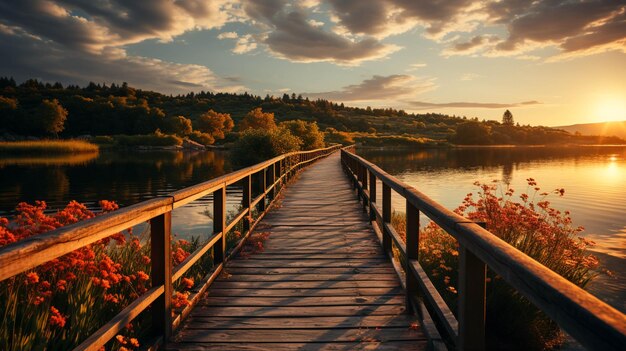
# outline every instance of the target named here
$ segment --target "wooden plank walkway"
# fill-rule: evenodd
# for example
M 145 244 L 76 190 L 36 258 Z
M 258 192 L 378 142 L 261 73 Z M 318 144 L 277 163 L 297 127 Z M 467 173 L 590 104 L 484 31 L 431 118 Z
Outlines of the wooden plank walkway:
M 168 350 L 393 350 L 422 350 L 426 348 L 427 340 L 416 317 L 406 314 L 404 292 L 392 265 L 385 255 L 340 165 L 339 152 L 311 166 L 300 174 L 299 179 L 285 190 L 282 206 L 271 211 L 262 222 L 270 233 L 262 252 L 246 257 L 238 257 L 227 264 L 224 274 L 213 283 L 207 295 L 194 309 L 184 326 L 167 346 Z

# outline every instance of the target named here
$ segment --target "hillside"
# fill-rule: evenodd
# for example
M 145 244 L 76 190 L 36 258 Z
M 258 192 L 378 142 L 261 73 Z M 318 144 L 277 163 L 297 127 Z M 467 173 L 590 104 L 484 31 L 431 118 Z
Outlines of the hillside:
M 327 140 L 348 143 L 354 142 L 374 146 L 400 145 L 405 146 L 467 144 L 515 144 L 519 145 L 542 144 L 575 144 L 624 143 L 624 140 L 580 136 L 576 136 L 565 131 L 547 127 L 513 124 L 513 118 L 506 124 L 497 121 L 430 113 L 416 114 L 393 108 L 360 108 L 347 106 L 322 99 L 311 100 L 296 94 L 279 96 L 206 92 L 192 93 L 174 96 L 132 88 L 125 83 L 106 85 L 91 83 L 84 88 L 74 85 L 64 86 L 59 83 L 50 84 L 31 79 L 18 85 L 12 78 L 0 78 L 0 137 L 5 133 L 27 136 L 50 136 L 41 125 L 50 113 L 56 114 L 63 110 L 67 112 L 58 133 L 58 137 L 67 138 L 85 135 L 127 135 L 150 134 L 158 130 L 170 134 L 179 133 L 171 126 L 181 121 L 193 126 L 194 131 L 198 128 L 200 116 L 210 110 L 230 115 L 236 126 L 221 142 L 229 142 L 238 138 L 237 125 L 249 111 L 259 107 L 265 112 L 273 113 L 278 122 L 299 119 L 317 123 L 322 131 L 326 132 Z
M 578 133 L 582 135 L 616 136 L 623 139 L 626 139 L 626 121 L 617 121 L 613 122 L 602 122 L 598 123 L 578 124 L 566 126 L 553 127 L 556 129 L 561 129 L 573 134 Z

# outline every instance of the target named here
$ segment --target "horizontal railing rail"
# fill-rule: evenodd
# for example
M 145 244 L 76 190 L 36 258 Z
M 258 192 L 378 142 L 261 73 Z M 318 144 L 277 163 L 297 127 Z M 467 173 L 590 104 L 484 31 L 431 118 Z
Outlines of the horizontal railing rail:
M 61 256 L 144 222 L 150 222 L 151 268 L 151 288 L 125 308 L 112 319 L 79 345 L 74 350 L 98 350 L 142 312 L 151 306 L 152 332 L 155 344 L 166 342 L 181 322 L 189 313 L 202 294 L 220 273 L 224 265 L 242 246 L 254 228 L 264 216 L 284 183 L 291 179 L 299 169 L 340 149 L 341 145 L 334 145 L 326 148 L 288 153 L 246 168 L 158 197 L 39 235 L 30 237 L 15 243 L 0 248 L 0 282 Z M 174 209 L 213 193 L 213 233 L 206 243 L 192 253 L 174 269 L 171 265 L 171 214 Z M 191 300 L 191 304 L 182 310 L 178 317 L 172 319 L 172 284 L 180 278 L 212 248 L 214 253 L 213 270 Z M 226 188 L 240 181 L 243 187 L 242 210 L 227 224 Z M 231 251 L 227 253 L 226 234 L 239 223 L 243 223 L 242 238 Z M 259 195 L 253 198 L 253 175 L 257 178 Z M 258 209 L 259 216 L 251 222 L 244 218 L 252 216 L 254 207 Z
M 422 193 L 385 172 L 374 164 L 343 148 L 341 152 L 342 164 L 363 202 L 364 209 L 368 211 L 375 230 L 381 235 L 383 248 L 392 257 L 392 245 L 396 247 L 404 263 L 407 297 L 407 308 L 420 313 L 423 305 L 449 343 L 460 350 L 485 350 L 485 316 L 486 266 L 491 269 L 557 323 L 568 333 L 587 348 L 595 350 L 623 350 L 626 344 L 626 316 L 620 312 L 531 258 L 485 229 L 481 223 L 475 223 L 445 208 Z M 453 314 L 437 291 L 418 261 L 419 225 L 420 211 L 457 240 L 459 244 L 459 285 L 458 320 Z M 391 189 L 406 200 L 406 243 L 398 234 L 391 225 Z M 377 179 L 382 183 L 382 197 L 377 194 Z

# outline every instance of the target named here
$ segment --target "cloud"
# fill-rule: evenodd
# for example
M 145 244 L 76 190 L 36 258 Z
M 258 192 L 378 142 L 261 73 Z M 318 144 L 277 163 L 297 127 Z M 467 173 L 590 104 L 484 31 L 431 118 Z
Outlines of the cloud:
M 198 0 L 157 0 L 149 2 L 112 0 L 106 1 L 72 0 L 60 0 L 56 2 L 44 0 L 30 0 L 15 2 L 0 2 L 0 49 L 4 54 L 0 58 L 0 73 L 24 79 L 34 76 L 43 80 L 58 81 L 74 83 L 126 81 L 132 85 L 143 88 L 153 89 L 168 93 L 187 92 L 191 90 L 224 90 L 235 91 L 244 90 L 242 86 L 218 77 L 205 66 L 174 63 L 151 58 L 127 55 L 125 46 L 149 39 L 168 41 L 187 31 L 199 29 L 219 28 L 229 20 L 229 2 L 221 0 L 207 2 Z
M 611 50 L 626 52 L 626 1 L 600 0 L 582 2 L 562 1 L 540 1 L 524 4 L 514 1 L 506 1 L 498 5 L 487 6 L 491 20 L 497 23 L 507 23 L 508 37 L 497 44 L 493 49 L 497 52 L 515 54 L 529 51 L 527 47 L 556 46 L 562 51 L 557 56 L 571 57 Z
M 329 99 L 334 101 L 353 102 L 395 100 L 412 97 L 419 94 L 435 89 L 436 85 L 433 79 L 425 78 L 419 78 L 409 75 L 399 75 L 381 76 L 375 75 L 368 79 L 362 81 L 361 83 L 344 87 L 340 90 L 334 91 L 315 93 L 304 93 L 303 95 L 313 98 Z
M 490 103 L 468 102 L 460 102 L 438 103 L 433 103 L 418 101 L 411 101 L 407 103 L 414 109 L 419 110 L 435 109 L 448 108 L 476 108 L 497 109 L 515 107 L 519 107 L 537 105 L 543 103 L 536 101 L 528 101 L 516 103 Z
M 96 54 L 75 50 L 70 50 L 62 45 L 39 38 L 35 38 L 15 28 L 11 34 L 0 30 L 0 51 L 11 55 L 0 55 L 0 75 L 14 76 L 18 81 L 30 78 L 36 78 L 46 81 L 57 81 L 85 85 L 90 81 L 108 83 L 125 81 L 135 87 L 173 94 L 204 90 L 240 92 L 247 90 L 241 84 L 228 78 L 220 78 L 205 66 L 198 65 L 173 63 L 156 59 L 137 56 L 127 56 L 120 52 Z
M 235 32 L 222 32 L 216 37 L 221 40 L 226 39 L 234 39 L 238 38 L 238 34 Z
M 169 41 L 188 30 L 218 28 L 228 21 L 227 1 L 223 0 L 208 1 L 190 0 L 171 1 L 167 0 L 157 0 L 148 2 L 115 0 L 103 1 L 79 0 L 62 0 L 55 3 L 47 0 L 29 0 L 31 1 L 0 2 L 0 21 L 6 25 L 19 27 L 34 35 L 51 40 L 67 47 L 93 53 L 102 53 L 109 47 L 118 47 L 140 42 L 149 39 L 157 39 L 163 41 Z
M 354 40 L 336 33 L 327 31 L 320 27 L 310 23 L 305 13 L 298 8 L 288 7 L 286 1 L 274 0 L 261 0 L 259 1 L 247 1 L 244 5 L 245 13 L 256 23 L 262 23 L 268 30 L 262 42 L 267 45 L 268 50 L 275 56 L 297 62 L 330 62 L 342 65 L 357 65 L 365 61 L 381 59 L 400 49 L 397 45 L 384 44 L 372 38 L 366 38 L 359 40 Z
M 345 0 L 328 0 L 333 9 L 333 14 L 338 20 L 340 25 L 353 33 L 367 34 L 379 38 L 384 38 L 388 36 L 404 33 L 418 26 L 426 27 L 426 34 L 432 37 L 454 31 L 465 31 L 469 28 L 475 28 L 467 24 L 475 20 L 467 14 L 478 1 L 472 0 L 426 1 L 402 0 L 361 0 L 357 1 Z
M 233 53 L 240 54 L 246 53 L 251 51 L 255 49 L 257 46 L 256 42 L 253 39 L 252 35 L 248 34 L 247 35 L 240 37 L 237 41 L 235 46 L 233 50 Z

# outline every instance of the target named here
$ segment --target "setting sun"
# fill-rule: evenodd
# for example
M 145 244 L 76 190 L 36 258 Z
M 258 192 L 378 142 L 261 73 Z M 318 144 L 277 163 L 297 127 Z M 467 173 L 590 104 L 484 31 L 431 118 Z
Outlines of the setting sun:
M 598 100 L 599 101 L 595 104 L 594 113 L 594 118 L 599 121 L 619 121 L 626 120 L 626 96 L 621 96 L 614 95 L 610 96 L 606 96 Z

